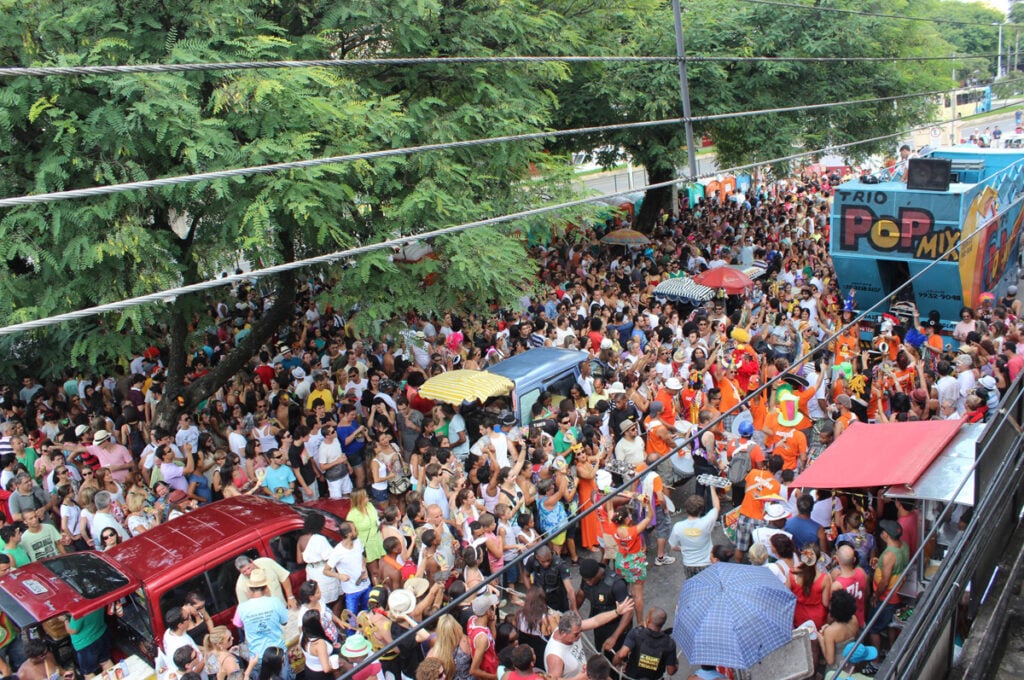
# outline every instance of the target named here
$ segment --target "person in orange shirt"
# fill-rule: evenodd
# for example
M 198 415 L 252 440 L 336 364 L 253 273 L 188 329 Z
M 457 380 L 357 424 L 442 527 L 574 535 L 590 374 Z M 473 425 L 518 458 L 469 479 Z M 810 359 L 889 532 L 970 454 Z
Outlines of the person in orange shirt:
M 860 341 L 859 334 L 859 328 L 855 324 L 844 329 L 834 342 L 834 363 L 838 364 L 849 360 L 858 353 Z
M 848 428 L 856 418 L 855 414 L 851 411 L 852 405 L 851 397 L 845 394 L 841 394 L 836 399 L 836 405 L 839 409 L 839 413 L 835 418 L 834 433 L 834 437 L 838 438 L 840 434 Z
M 744 482 L 745 490 L 743 500 L 740 506 L 738 521 L 736 527 L 736 561 L 741 562 L 745 554 L 751 547 L 753 530 L 764 525 L 764 497 L 774 500 L 778 497 L 782 487 L 770 469 L 770 463 L 769 459 L 764 459 L 759 466 L 752 469 L 747 475 Z
M 648 415 L 644 422 L 646 432 L 645 453 L 650 454 L 655 454 L 659 457 L 667 453 L 673 448 L 675 431 L 674 424 L 670 425 L 662 419 L 664 406 L 661 402 L 655 401 L 650 404 Z
M 776 408 L 770 411 L 765 423 L 766 446 L 770 447 L 773 453 L 783 458 L 783 469 L 792 470 L 801 469 L 806 462 L 808 445 L 806 437 L 799 426 L 809 420 L 798 408 L 799 399 L 788 385 L 777 389 Z
M 752 438 L 754 434 L 754 425 L 750 422 L 744 421 L 739 423 L 738 428 L 739 437 L 728 442 L 726 452 L 723 469 L 727 472 L 736 453 L 745 451 L 749 454 L 751 470 L 758 469 L 766 457 L 762 449 Z M 745 479 L 744 483 L 732 484 L 732 495 L 734 507 L 741 505 L 745 495 Z
M 740 402 L 743 396 L 737 375 L 738 363 L 732 359 L 723 364 L 716 364 L 715 369 L 716 383 L 721 395 L 721 402 L 712 405 L 721 413 L 726 413 Z M 728 414 L 720 422 L 719 431 L 731 432 L 735 414 Z
M 677 419 L 675 405 L 676 399 L 683 387 L 678 378 L 674 377 L 670 377 L 659 390 L 655 398 L 655 401 L 662 403 L 664 409 L 662 418 L 668 422 L 674 423 Z

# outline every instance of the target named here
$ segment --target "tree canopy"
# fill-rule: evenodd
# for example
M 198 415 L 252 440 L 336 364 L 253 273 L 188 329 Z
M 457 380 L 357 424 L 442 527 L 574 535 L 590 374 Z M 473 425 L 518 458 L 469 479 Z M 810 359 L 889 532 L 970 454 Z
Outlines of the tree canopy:
M 802 9 L 737 2 L 698 0 L 682 5 L 687 56 L 788 57 L 908 57 L 952 53 L 934 25 L 831 12 L 816 6 Z M 887 61 L 873 62 L 737 61 L 692 61 L 688 66 L 692 114 L 696 116 L 819 104 L 941 90 L 949 86 L 949 65 L 942 62 Z M 893 133 L 927 119 L 935 108 L 932 99 L 922 97 L 890 102 L 695 122 L 696 135 L 710 134 L 714 140 L 719 168 L 790 156 L 796 153 Z M 583 110 L 565 105 L 559 110 L 570 126 L 586 116 L 591 123 L 670 118 L 682 115 L 675 64 L 606 63 L 574 69 L 573 78 L 558 96 L 594 103 Z M 588 140 L 592 147 L 606 145 L 622 149 L 647 168 L 651 183 L 668 181 L 686 166 L 685 131 L 682 125 L 597 135 Z M 628 34 L 627 50 L 637 54 L 674 55 L 671 6 L 666 3 L 639 15 Z M 867 3 L 841 0 L 829 6 L 904 15 L 915 11 L 912 2 Z M 650 190 L 639 217 L 641 227 L 649 227 L 660 209 L 668 208 L 669 190 Z M 849 155 L 866 155 L 893 143 L 888 141 L 856 147 Z
M 1 83 L 0 194 L 13 196 L 404 146 L 542 130 L 553 102 L 550 89 L 564 68 L 543 64 L 529 67 L 461 65 L 430 68 L 387 67 L 370 70 L 308 68 L 7 79 Z M 541 172 L 546 181 L 530 180 L 529 169 L 546 163 L 541 145 L 510 143 L 201 183 L 5 209 L 0 220 L 0 319 L 10 324 L 200 281 L 234 268 L 240 257 L 255 264 L 273 264 L 512 211 L 562 194 L 557 173 Z M 319 59 L 352 56 L 542 53 L 558 30 L 558 18 L 532 3 L 443 2 L 351 3 L 209 0 L 166 3 L 154 0 L 2 1 L 6 19 L 0 27 L 0 48 L 6 65 L 67 65 Z M 193 406 L 241 367 L 292 311 L 296 277 L 283 274 L 273 287 L 273 305 L 236 350 L 207 377 L 186 389 L 182 382 L 186 353 L 197 345 L 193 314 L 205 301 L 198 296 L 181 297 L 173 305 L 152 305 L 3 340 L 8 371 L 18 364 L 44 376 L 68 366 L 92 367 L 126 357 L 159 334 L 171 347 L 166 395 Z M 398 276 L 387 252 L 369 256 L 339 275 L 338 302 L 356 302 L 375 319 L 435 305 L 470 310 L 513 299 L 530 285 L 528 261 L 521 240 L 507 238 L 514 225 L 436 240 L 436 258 Z M 446 271 L 429 287 L 422 282 L 432 268 Z M 481 253 L 498 252 L 493 260 L 481 263 Z

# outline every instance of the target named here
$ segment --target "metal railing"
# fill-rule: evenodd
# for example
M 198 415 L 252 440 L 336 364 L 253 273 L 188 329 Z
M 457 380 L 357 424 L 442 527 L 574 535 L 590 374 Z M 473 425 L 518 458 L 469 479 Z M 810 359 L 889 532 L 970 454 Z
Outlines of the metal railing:
M 964 612 L 961 602 L 970 583 L 967 616 L 973 616 L 983 600 L 996 573 L 997 566 L 1017 525 L 1024 502 L 1024 431 L 1021 426 L 1024 409 L 1024 381 L 1021 375 L 1012 385 L 1000 403 L 998 412 L 983 431 L 976 444 L 976 466 L 974 470 L 974 513 L 961 538 L 950 549 L 935 575 L 915 604 L 914 611 L 875 677 L 890 679 L 913 679 L 945 678 L 953 664 L 953 644 L 960 617 Z

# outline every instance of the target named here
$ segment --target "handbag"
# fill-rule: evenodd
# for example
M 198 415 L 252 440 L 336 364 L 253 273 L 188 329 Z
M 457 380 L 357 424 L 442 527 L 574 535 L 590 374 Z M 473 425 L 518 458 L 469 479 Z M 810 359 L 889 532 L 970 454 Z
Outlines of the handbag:
M 324 471 L 324 477 L 329 481 L 338 481 L 349 475 L 345 464 L 339 464 L 341 465 L 336 465 Z
M 408 492 L 411 487 L 411 484 L 408 478 L 404 477 L 400 477 L 388 482 L 388 490 L 391 495 L 397 496 L 401 496 Z

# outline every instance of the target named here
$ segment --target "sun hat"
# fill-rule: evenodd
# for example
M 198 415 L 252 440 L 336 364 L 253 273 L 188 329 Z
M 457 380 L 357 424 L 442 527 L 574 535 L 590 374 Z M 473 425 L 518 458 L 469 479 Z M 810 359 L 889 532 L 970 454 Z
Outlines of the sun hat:
M 347 658 L 356 658 L 369 655 L 373 650 L 372 644 L 361 634 L 356 633 L 347 638 L 341 650 L 341 654 Z
M 670 377 L 664 384 L 665 389 L 672 390 L 682 390 L 682 385 L 677 377 Z
M 301 367 L 297 367 L 293 368 L 291 372 L 293 379 L 298 380 L 304 380 L 306 376 L 305 370 Z
M 416 598 L 418 599 L 424 595 L 429 588 L 429 583 L 426 578 L 418 577 L 411 577 L 404 583 L 404 589 L 413 593 Z
M 404 617 L 410 614 L 416 606 L 416 599 L 414 594 L 407 590 L 396 590 L 389 595 L 388 602 L 388 610 L 391 615 L 395 617 Z
M 632 420 L 627 419 L 622 422 L 619 427 L 621 434 L 625 434 L 629 430 L 638 425 L 638 423 Z
M 268 587 L 268 582 L 266 572 L 262 569 L 256 566 L 250 573 L 248 578 L 249 582 L 249 587 L 254 589 Z
M 110 432 L 104 429 L 100 429 L 94 433 L 93 440 L 93 445 L 98 445 L 106 441 L 111 437 Z
M 615 394 L 625 394 L 626 392 L 622 382 L 617 381 L 609 385 L 606 392 L 610 395 Z
M 181 502 L 187 499 L 188 495 L 186 492 L 176 489 L 169 494 L 167 498 L 168 502 L 173 505 Z
M 487 594 L 475 598 L 472 604 L 472 610 L 476 616 L 483 616 L 492 608 L 498 604 L 499 600 L 494 594 Z
M 777 502 L 767 503 L 764 512 L 764 520 L 770 522 L 789 518 L 792 516 L 790 511 L 781 503 Z

